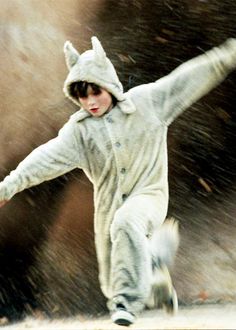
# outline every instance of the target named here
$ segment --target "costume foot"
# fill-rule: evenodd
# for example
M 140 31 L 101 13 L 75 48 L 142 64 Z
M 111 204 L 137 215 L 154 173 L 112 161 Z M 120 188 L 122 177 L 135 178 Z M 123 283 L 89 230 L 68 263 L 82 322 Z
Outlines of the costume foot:
M 178 300 L 176 291 L 172 286 L 172 290 L 171 294 L 168 299 L 165 300 L 167 301 L 163 301 L 163 306 L 169 314 L 176 314 L 178 311 Z
M 123 305 L 119 304 L 114 312 L 112 313 L 111 318 L 113 322 L 114 323 L 123 326 L 128 326 L 134 323 L 135 319 L 135 317 L 131 312 L 127 311 Z
M 155 267 L 155 269 L 153 275 L 153 280 L 151 292 L 150 296 L 148 300 L 147 307 L 151 309 L 156 308 L 164 308 L 168 313 L 173 314 L 177 313 L 178 309 L 178 301 L 177 294 L 172 284 L 171 278 L 168 269 L 165 265 L 161 265 L 160 267 Z

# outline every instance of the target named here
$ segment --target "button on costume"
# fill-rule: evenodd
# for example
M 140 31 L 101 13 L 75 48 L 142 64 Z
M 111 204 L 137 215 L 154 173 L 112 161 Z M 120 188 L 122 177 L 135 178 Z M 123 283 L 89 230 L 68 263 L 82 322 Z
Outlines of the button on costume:
M 8 200 L 18 192 L 47 180 L 52 179 L 76 168 L 82 169 L 94 186 L 94 202 L 95 206 L 94 223 L 96 249 L 99 267 L 99 278 L 102 290 L 109 302 L 109 307 L 112 311 L 119 303 L 134 314 L 142 310 L 147 303 L 151 293 L 151 284 L 153 280 L 153 265 L 159 262 L 168 263 L 176 251 L 178 236 L 175 223 L 165 225 L 168 203 L 167 128 L 178 115 L 222 81 L 236 66 L 236 39 L 229 39 L 224 44 L 183 64 L 167 76 L 155 82 L 135 87 L 124 93 L 116 72 L 97 38 L 93 36 L 92 41 L 93 48 L 80 55 L 70 42 L 66 42 L 64 49 L 69 73 L 64 86 L 64 92 L 74 103 L 80 106 L 79 101 L 70 95 L 70 86 L 73 82 L 84 81 L 95 83 L 114 95 L 118 102 L 110 112 L 100 117 L 94 117 L 82 108 L 74 114 L 59 132 L 58 136 L 36 149 L 17 166 L 0 184 L 0 200 Z

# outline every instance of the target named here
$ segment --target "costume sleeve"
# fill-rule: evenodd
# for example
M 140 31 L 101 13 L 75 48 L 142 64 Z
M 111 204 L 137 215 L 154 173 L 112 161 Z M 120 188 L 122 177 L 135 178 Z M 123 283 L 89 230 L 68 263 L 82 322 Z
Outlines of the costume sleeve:
M 75 124 L 68 122 L 59 132 L 57 137 L 40 146 L 34 150 L 18 165 L 16 169 L 11 172 L 0 184 L 0 201 L 10 199 L 17 193 L 25 189 L 39 184 L 57 177 L 70 171 L 77 167 L 81 167 L 85 166 L 85 160 L 84 153 L 80 139 L 80 135 L 77 128 L 75 133 Z
M 232 38 L 227 40 L 224 44 L 209 51 L 181 65 L 171 73 L 165 77 L 153 83 L 145 85 L 146 87 L 146 97 L 148 94 L 149 104 L 157 113 L 160 120 L 168 125 L 180 114 L 187 108 L 206 94 L 223 81 L 226 77 L 236 66 L 236 39 Z

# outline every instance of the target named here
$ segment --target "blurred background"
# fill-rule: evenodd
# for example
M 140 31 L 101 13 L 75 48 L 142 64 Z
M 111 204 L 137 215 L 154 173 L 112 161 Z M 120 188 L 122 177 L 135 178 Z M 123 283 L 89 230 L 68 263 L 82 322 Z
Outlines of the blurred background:
M 63 43 L 69 39 L 81 53 L 91 47 L 90 37 L 95 35 L 100 39 L 108 55 L 114 64 L 125 89 L 156 80 L 166 74 L 185 61 L 223 42 L 229 37 L 235 37 L 236 2 L 232 0 L 128 0 L 92 0 L 88 1 L 76 0 L 23 0 L 0 1 L 0 73 L 0 116 L 2 124 L 0 134 L 0 176 L 1 180 L 36 147 L 54 137 L 59 129 L 78 108 L 65 98 L 62 89 L 67 70 L 64 60 Z M 236 228 L 235 180 L 236 176 L 236 113 L 235 109 L 236 93 L 236 74 L 232 73 L 221 85 L 193 106 L 173 123 L 169 131 L 169 167 L 170 199 L 169 216 L 175 217 L 180 222 L 181 243 L 172 273 L 173 279 L 181 304 L 223 303 L 236 301 L 236 250 L 235 246 Z M 0 209 L 0 317 L 6 316 L 10 321 L 40 310 L 51 316 L 70 316 L 79 313 L 99 314 L 106 311 L 105 301 L 100 291 L 97 276 L 97 266 L 93 238 L 93 193 L 92 186 L 81 171 L 76 170 L 61 177 L 18 194 L 4 207 Z

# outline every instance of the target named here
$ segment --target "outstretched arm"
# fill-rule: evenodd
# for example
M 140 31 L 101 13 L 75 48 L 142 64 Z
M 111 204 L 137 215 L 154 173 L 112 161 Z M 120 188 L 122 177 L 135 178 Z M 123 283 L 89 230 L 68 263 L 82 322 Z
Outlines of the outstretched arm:
M 223 81 L 232 70 L 236 68 L 236 39 L 228 39 L 225 43 L 218 47 L 214 48 L 207 52 L 193 59 L 188 61 L 181 65 L 167 76 L 153 83 L 140 86 L 139 90 L 146 102 L 157 114 L 159 119 L 163 122 L 168 125 L 181 113 L 187 108 L 206 94 Z
M 84 166 L 84 159 L 79 140 L 78 131 L 75 135 L 73 124 L 67 123 L 61 130 L 56 138 L 55 138 L 33 150 L 18 166 L 15 170 L 10 173 L 0 184 L 0 207 L 4 205 L 6 201 L 10 200 L 15 194 L 25 189 L 39 184 L 42 182 L 50 180 L 70 171 L 75 168 Z

